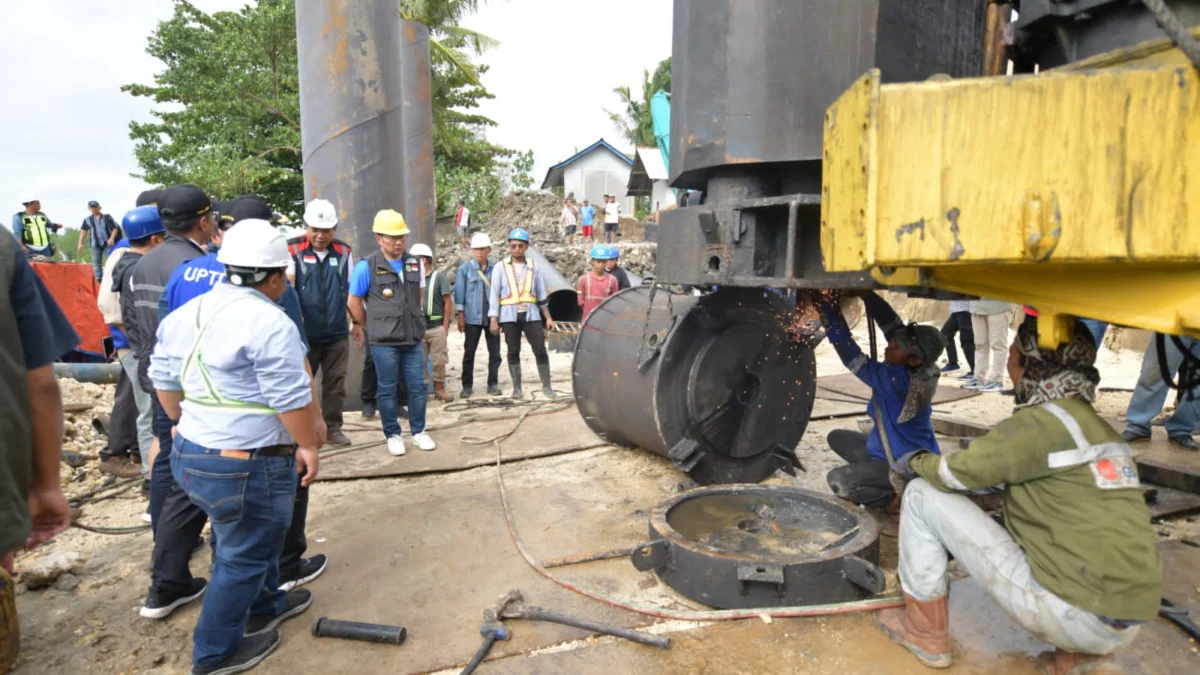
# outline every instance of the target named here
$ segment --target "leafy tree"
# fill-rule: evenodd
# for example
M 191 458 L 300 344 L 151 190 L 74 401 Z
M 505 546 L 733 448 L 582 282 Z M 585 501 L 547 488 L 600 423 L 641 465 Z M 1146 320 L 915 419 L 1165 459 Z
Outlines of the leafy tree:
M 624 138 L 636 147 L 647 147 L 656 145 L 650 106 L 653 95 L 660 89 L 670 94 L 671 89 L 671 59 L 667 58 L 659 63 L 653 74 L 644 69 L 641 95 L 636 97 L 628 86 L 617 87 L 613 90 L 620 98 L 625 110 L 619 113 L 606 110 L 610 118 L 621 132 Z

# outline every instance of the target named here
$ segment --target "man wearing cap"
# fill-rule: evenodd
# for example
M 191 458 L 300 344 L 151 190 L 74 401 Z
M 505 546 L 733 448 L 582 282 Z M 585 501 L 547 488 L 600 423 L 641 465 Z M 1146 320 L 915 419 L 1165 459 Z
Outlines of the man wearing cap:
M 306 206 L 303 217 L 307 230 L 305 234 L 287 241 L 294 271 L 293 283 L 298 293 L 309 345 L 307 358 L 311 371 L 322 376 L 322 391 L 321 408 L 328 431 L 328 442 L 335 446 L 348 446 L 352 442 L 342 431 L 345 394 L 345 380 L 349 356 L 349 322 L 346 309 L 349 286 L 349 272 L 352 266 L 352 251 L 349 245 L 335 237 L 338 220 L 335 206 L 325 199 L 315 199 Z
M 255 666 L 280 644 L 279 623 L 305 611 L 313 600 L 306 589 L 280 590 L 279 559 L 291 518 L 297 484 L 308 486 L 317 475 L 319 435 L 310 378 L 305 368 L 305 350 L 294 322 L 275 304 L 287 289 L 287 238 L 265 220 L 247 219 L 235 225 L 225 237 L 217 260 L 225 266 L 225 281 L 163 318 L 149 371 L 165 413 L 178 421 L 178 444 L 171 467 L 175 481 L 211 520 L 216 544 L 212 583 L 194 632 L 193 674 L 236 673 Z
M 545 346 L 544 330 L 553 330 L 555 324 L 548 311 L 549 300 L 542 271 L 525 256 L 529 245 L 529 233 L 521 228 L 515 228 L 507 235 L 510 257 L 492 269 L 488 304 L 491 335 L 499 335 L 502 325 L 507 349 L 507 360 L 513 384 L 513 398 L 522 399 L 520 354 L 521 334 L 525 336 L 534 354 L 544 394 L 549 398 L 557 396 L 551 386 L 549 358 Z
M 397 383 L 402 376 L 407 386 L 409 403 L 409 417 L 413 439 L 423 451 L 435 450 L 436 444 L 425 431 L 427 396 L 424 375 L 425 358 L 422 343 L 427 323 L 421 304 L 424 276 L 421 261 L 405 253 L 409 229 L 402 215 L 388 208 L 377 213 L 372 227 L 380 250 L 356 263 L 351 274 L 348 307 L 356 326 L 363 327 L 375 365 L 378 382 L 378 404 L 389 453 L 396 457 L 406 453 L 398 418 Z
M 446 392 L 447 338 L 451 319 L 453 315 L 453 304 L 451 284 L 444 274 L 435 268 L 433 253 L 429 246 L 419 242 L 412 247 L 411 254 L 419 260 L 424 273 L 424 280 L 422 292 L 422 307 L 427 323 L 423 339 L 424 350 L 427 358 L 432 362 L 431 375 L 433 381 L 434 397 L 446 403 L 454 399 Z
M 454 280 L 454 301 L 459 333 L 465 333 L 465 343 L 462 367 L 462 398 L 469 398 L 473 393 L 473 375 L 475 356 L 481 336 L 486 339 L 488 355 L 487 393 L 494 396 L 502 395 L 498 383 L 498 373 L 501 362 L 500 337 L 488 331 L 486 326 L 489 310 L 490 278 L 493 266 L 489 259 L 491 251 L 491 241 L 487 233 L 479 232 L 472 236 L 470 244 L 474 258 L 459 266 Z
M 91 214 L 82 221 L 77 246 L 77 255 L 81 254 L 85 238 L 88 239 L 91 252 L 92 264 L 98 281 L 103 279 L 104 256 L 106 251 L 114 245 L 119 237 L 120 229 L 110 215 L 103 213 L 99 203 L 95 201 L 89 201 L 88 207 Z
M 49 258 L 54 256 L 54 247 L 49 235 L 62 229 L 62 225 L 51 222 L 47 216 L 41 210 L 40 200 L 35 197 L 27 201 L 23 202 L 24 210 L 14 214 L 12 221 L 12 231 L 18 242 L 22 244 L 25 253 L 29 256 L 43 256 Z

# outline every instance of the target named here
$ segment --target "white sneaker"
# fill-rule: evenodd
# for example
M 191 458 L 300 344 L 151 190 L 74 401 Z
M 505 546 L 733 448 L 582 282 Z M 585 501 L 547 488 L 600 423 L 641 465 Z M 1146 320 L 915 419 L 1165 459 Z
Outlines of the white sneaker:
M 424 451 L 431 451 L 436 448 L 436 444 L 432 438 L 426 433 L 423 432 L 418 434 L 413 437 L 419 448 Z
M 983 383 L 977 387 L 977 390 L 983 392 L 1000 392 L 1004 390 L 1004 386 L 1001 382 L 992 380 Z
M 387 448 L 390 455 L 397 456 L 403 456 L 406 452 L 405 444 L 401 436 L 397 435 L 388 437 L 387 442 Z

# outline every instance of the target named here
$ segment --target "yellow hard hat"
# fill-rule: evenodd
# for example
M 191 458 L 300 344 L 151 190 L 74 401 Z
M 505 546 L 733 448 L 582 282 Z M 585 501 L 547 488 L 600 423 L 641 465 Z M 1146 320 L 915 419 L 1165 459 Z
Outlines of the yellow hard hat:
M 372 231 L 377 234 L 396 236 L 408 235 L 410 231 L 402 214 L 392 209 L 386 209 L 378 212 L 374 219 Z

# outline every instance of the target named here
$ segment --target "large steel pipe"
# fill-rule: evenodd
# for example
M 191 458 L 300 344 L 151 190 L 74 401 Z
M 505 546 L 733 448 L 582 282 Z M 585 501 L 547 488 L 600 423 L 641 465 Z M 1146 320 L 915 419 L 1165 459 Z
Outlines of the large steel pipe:
M 551 317 L 557 322 L 569 322 L 576 323 L 582 320 L 582 309 L 578 303 L 578 296 L 574 284 L 569 283 L 545 257 L 535 248 L 531 246 L 526 249 L 526 256 L 537 268 L 541 269 L 549 300 L 549 310 Z
M 786 330 L 792 310 L 778 295 L 752 289 L 725 289 L 700 298 L 656 290 L 652 301 L 650 286 L 626 289 L 605 301 L 586 319 L 577 342 L 573 371 L 574 394 L 580 413 L 593 431 L 612 443 L 639 447 L 670 459 L 700 484 L 759 482 L 781 468 L 790 472 L 796 464 L 795 451 L 811 414 L 816 389 L 814 352 L 790 337 Z

